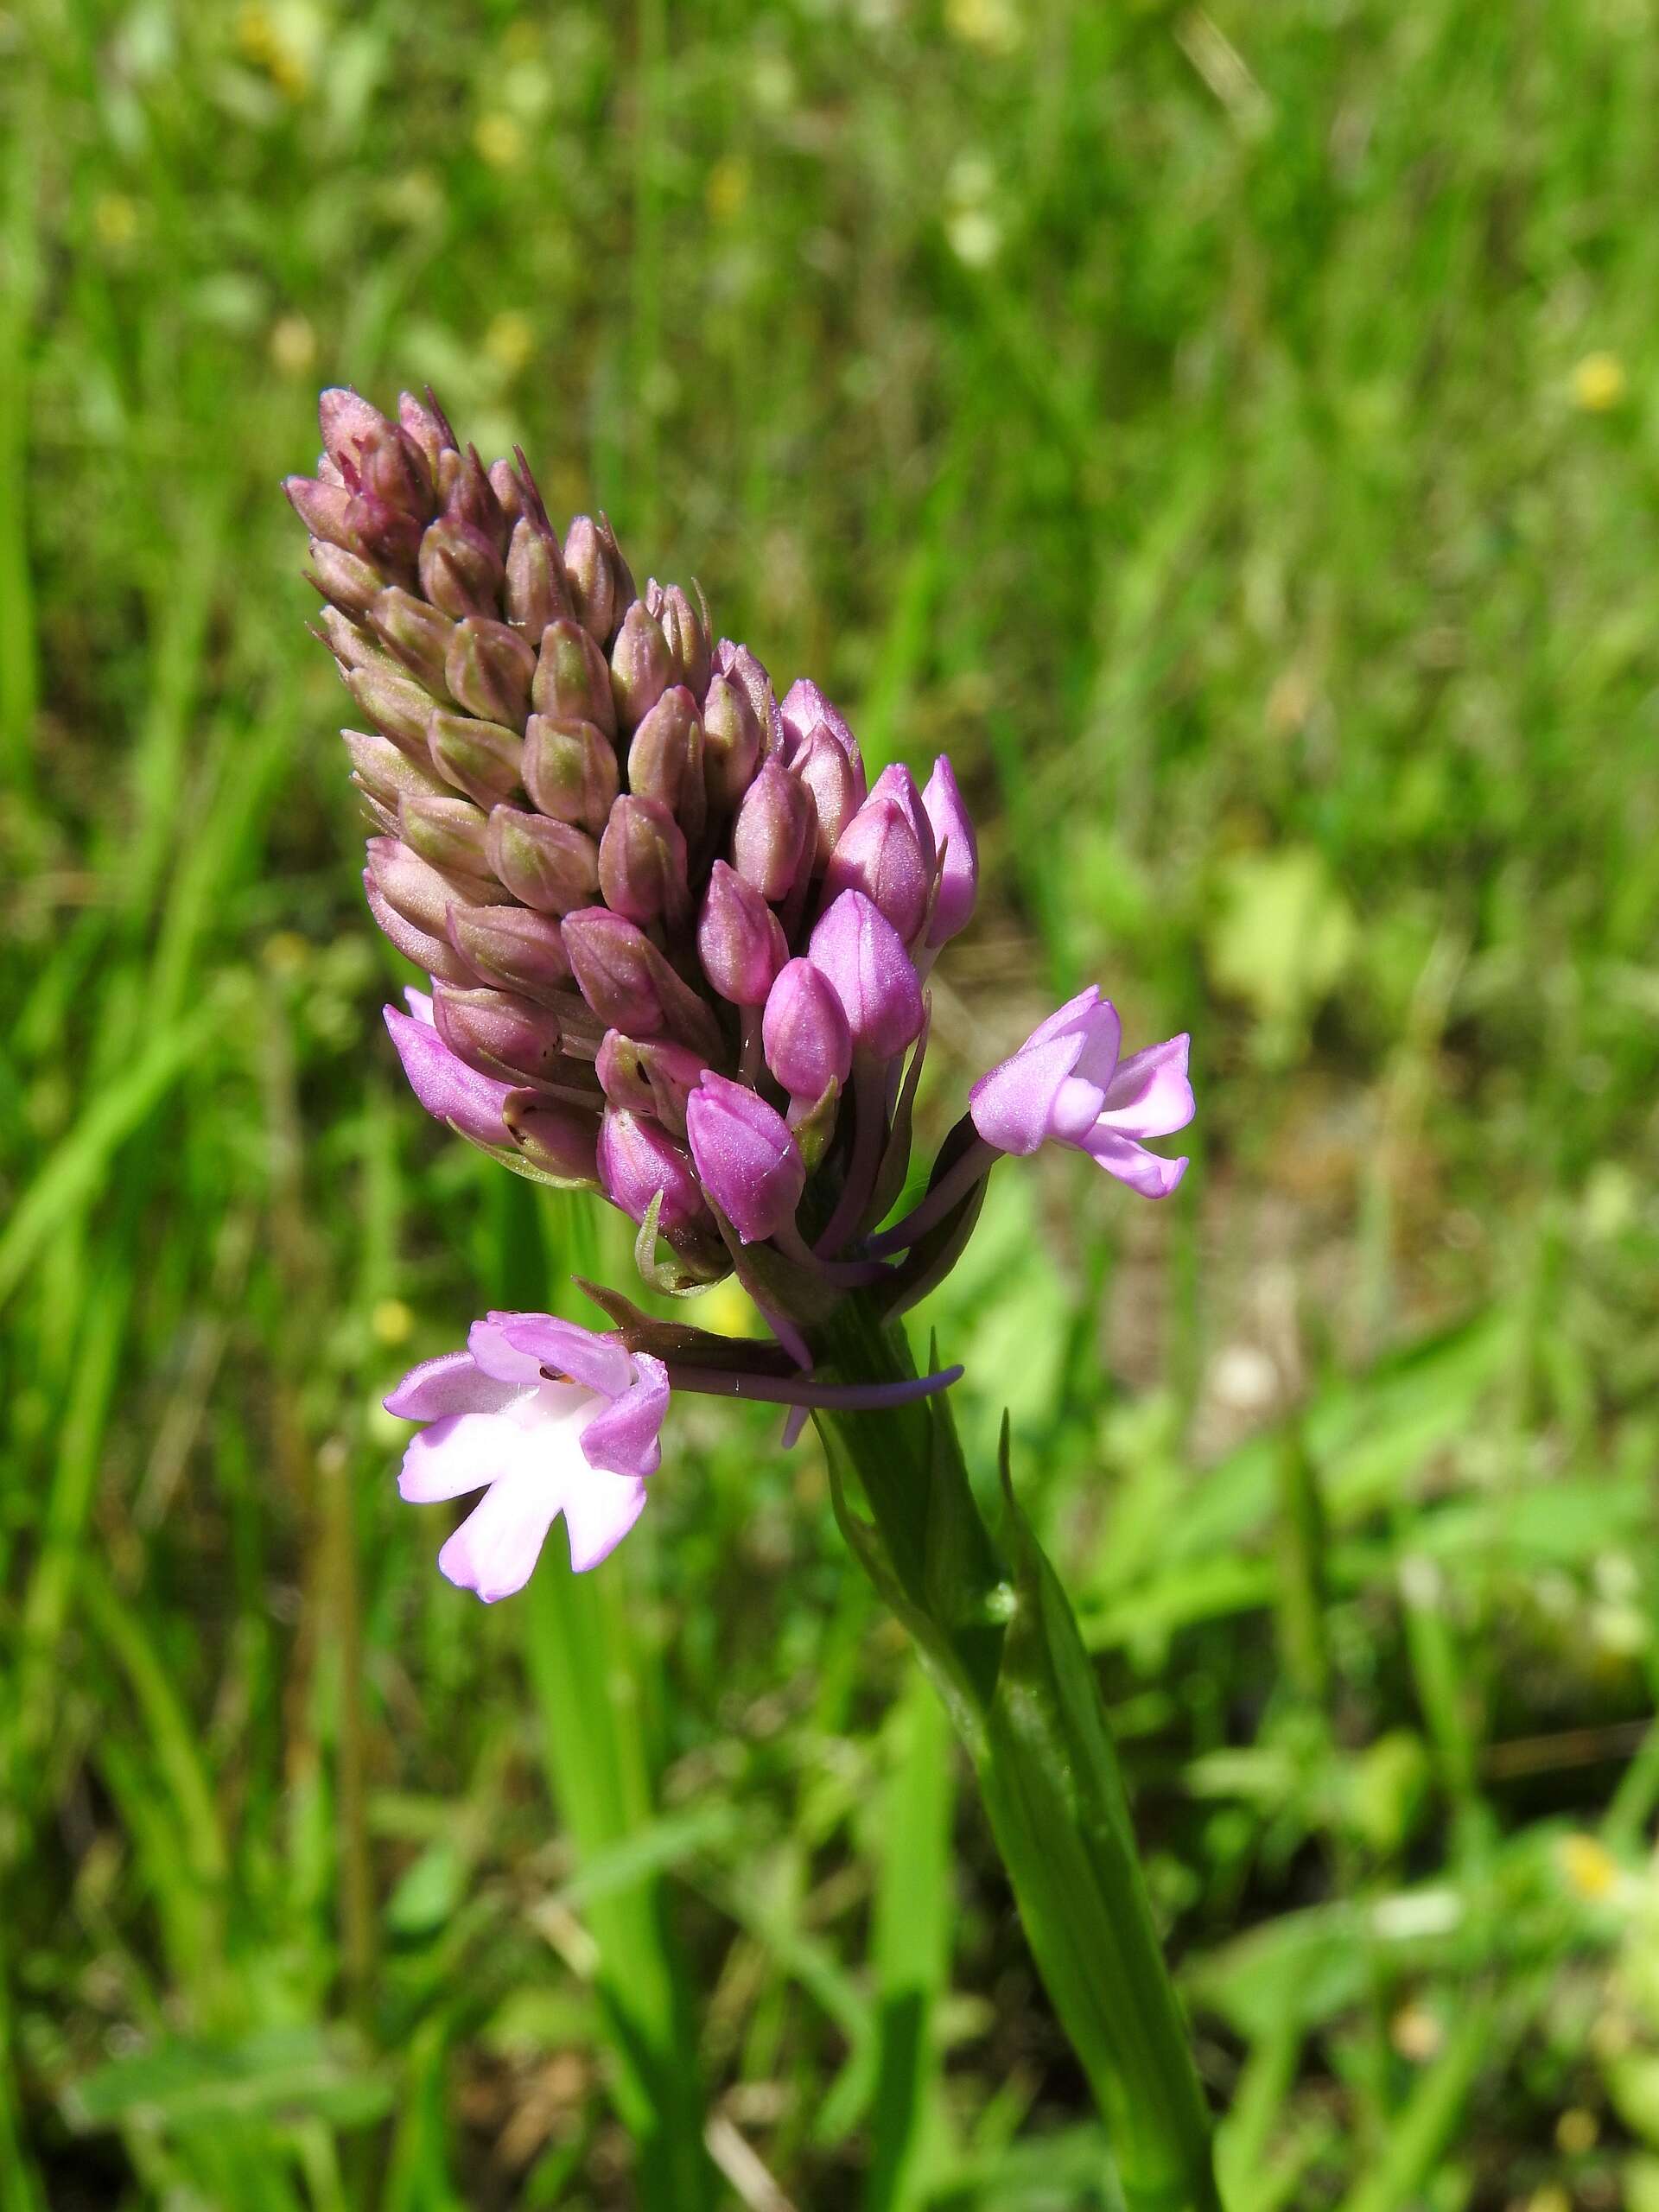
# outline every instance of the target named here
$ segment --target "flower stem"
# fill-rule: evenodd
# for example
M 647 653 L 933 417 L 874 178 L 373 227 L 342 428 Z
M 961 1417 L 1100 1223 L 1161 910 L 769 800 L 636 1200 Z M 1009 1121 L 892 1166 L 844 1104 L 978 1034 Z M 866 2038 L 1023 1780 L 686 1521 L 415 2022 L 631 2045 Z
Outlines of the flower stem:
M 1220 2212 L 1211 2161 L 1209 2117 L 1140 1867 L 1123 1783 L 1093 1669 L 1065 1595 L 1007 1486 L 1002 1529 L 994 1540 L 973 1494 L 944 1397 L 872 1413 L 821 1408 L 815 1415 L 830 1458 L 837 1517 L 861 1564 L 905 1623 L 972 1759 L 993 1834 L 1012 1882 L 1032 1950 L 1060 2019 L 1087 2074 L 1109 2134 L 1127 2212 Z M 915 1374 L 906 1341 L 861 1298 L 841 1305 L 823 1331 L 824 1363 L 848 1382 L 881 1383 Z

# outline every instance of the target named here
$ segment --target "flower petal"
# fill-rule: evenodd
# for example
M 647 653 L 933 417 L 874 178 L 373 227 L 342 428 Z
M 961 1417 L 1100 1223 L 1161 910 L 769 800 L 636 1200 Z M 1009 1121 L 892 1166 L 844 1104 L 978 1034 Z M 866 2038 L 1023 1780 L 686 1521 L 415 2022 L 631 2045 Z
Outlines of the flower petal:
M 1143 1050 L 1121 1063 L 1106 1089 L 1102 1125 L 1128 1137 L 1141 1138 L 1168 1135 L 1190 1123 L 1196 1109 L 1188 1074 L 1190 1038 L 1185 1033 Z
M 631 1529 L 646 1504 L 647 1493 L 644 1480 L 604 1470 L 591 1469 L 571 1478 L 563 1503 L 574 1572 L 583 1573 L 601 1563 Z
M 1152 1153 L 1128 1137 L 1100 1128 L 1081 1147 L 1107 1172 L 1143 1196 L 1154 1199 L 1169 1197 L 1181 1180 L 1189 1162 L 1185 1156 L 1171 1160 Z
M 408 1502 L 423 1503 L 453 1498 L 494 1483 L 512 1468 L 523 1433 L 497 1413 L 475 1412 L 448 1415 L 435 1421 L 412 1439 L 405 1452 L 398 1480 L 399 1494 Z
M 513 1142 L 502 1116 L 502 1104 L 512 1086 L 483 1075 L 460 1059 L 419 1012 L 411 1017 L 388 1005 L 382 1012 L 411 1088 L 427 1111 L 481 1145 L 512 1150 Z M 411 1001 L 423 995 L 410 992 Z
M 399 1419 L 429 1421 L 451 1414 L 495 1413 L 517 1396 L 520 1387 L 484 1374 L 468 1351 L 461 1351 L 435 1357 L 412 1368 L 384 1402 L 386 1410 Z
M 627 1390 L 586 1424 L 582 1434 L 582 1452 L 591 1467 L 633 1478 L 643 1478 L 657 1473 L 661 1460 L 660 1430 L 671 1395 L 666 1370 L 661 1361 L 645 1353 L 632 1357 L 636 1380 Z
M 1122 1021 L 1112 1001 L 1099 998 L 1078 1024 L 1085 1039 L 1076 1065 L 1076 1075 L 1104 1090 L 1110 1083 L 1117 1065 L 1122 1038 Z
M 1092 983 L 1065 1003 L 1041 1023 L 1027 1039 L 1026 1048 L 1049 1042 L 1053 1038 L 1073 1034 L 1086 1028 L 1088 1018 L 1101 1001 L 1100 987 Z
M 632 1381 L 632 1365 L 626 1350 L 613 1338 L 567 1320 L 541 1313 L 492 1311 L 487 1319 L 514 1352 L 531 1357 L 539 1365 L 608 1398 L 616 1398 L 628 1389 Z
M 487 1319 L 475 1321 L 468 1331 L 467 1351 L 483 1373 L 520 1389 L 537 1384 L 542 1381 L 540 1362 L 533 1353 L 518 1348 L 510 1342 L 499 1324 L 499 1317 L 493 1313 Z
M 1025 1156 L 1034 1153 L 1052 1133 L 1052 1118 L 1062 1089 L 1073 1071 L 1085 1040 L 1074 1031 L 1044 1038 L 1039 1031 L 1017 1052 L 978 1079 L 969 1092 L 969 1110 L 979 1135 L 1002 1152 Z
M 443 1546 L 438 1559 L 439 1570 L 457 1586 L 472 1590 L 486 1603 L 516 1593 L 528 1581 L 561 1501 L 559 1484 L 520 1479 L 497 1481 Z

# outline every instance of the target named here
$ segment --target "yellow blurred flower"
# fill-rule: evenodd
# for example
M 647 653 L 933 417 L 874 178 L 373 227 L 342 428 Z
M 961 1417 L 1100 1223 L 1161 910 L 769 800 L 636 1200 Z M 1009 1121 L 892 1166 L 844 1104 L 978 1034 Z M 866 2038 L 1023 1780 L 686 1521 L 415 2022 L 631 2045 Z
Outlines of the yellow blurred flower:
M 1572 2107 L 1564 2111 L 1558 2119 L 1555 2133 L 1558 2147 L 1567 2156 L 1581 2156 L 1592 2150 L 1599 2139 L 1599 2123 L 1595 2114 L 1584 2107 Z
M 727 223 L 741 212 L 749 194 L 750 175 L 747 164 L 739 157 L 727 156 L 715 162 L 709 171 L 705 189 L 706 207 L 713 220 Z
M 389 1348 L 397 1346 L 407 1341 L 415 1326 L 415 1316 L 408 1305 L 401 1299 L 391 1298 L 380 1301 L 372 1311 L 372 1327 L 378 1342 Z
M 140 210 L 132 200 L 120 193 L 109 193 L 99 195 L 93 207 L 93 226 L 99 241 L 106 246 L 118 249 L 131 245 L 140 228 Z
M 314 366 L 317 352 L 316 334 L 308 319 L 298 313 L 282 315 L 273 325 L 267 341 L 270 357 L 276 368 L 285 376 L 298 378 L 307 375 Z
M 1549 2183 L 1536 2190 L 1526 2202 L 1526 2212 L 1572 2212 L 1572 2200 L 1567 2190 L 1556 2183 Z
M 309 964 L 312 954 L 311 944 L 304 936 L 292 930 L 279 930 L 266 938 L 261 947 L 261 960 L 272 976 L 290 980 L 302 974 Z
M 1615 353 L 1599 350 L 1585 356 L 1573 368 L 1572 382 L 1574 402 L 1583 411 L 1609 412 L 1622 404 L 1628 391 L 1628 379 L 1623 363 Z
M 480 157 L 491 167 L 503 171 L 515 168 L 523 161 L 525 149 L 524 134 L 518 122 L 512 116 L 496 110 L 480 115 L 474 130 L 474 144 Z
M 309 10 L 290 7 L 277 14 L 257 0 L 247 0 L 238 14 L 237 30 L 238 44 L 245 60 L 264 72 L 276 89 L 291 99 L 299 99 L 309 88 L 313 73 L 312 63 L 320 44 L 320 27 Z
M 1007 56 L 1017 50 L 1024 35 L 1024 26 L 1017 8 L 1008 0 L 946 0 L 945 18 L 947 28 L 959 41 L 995 56 Z
M 518 376 L 534 355 L 537 343 L 535 329 L 525 315 L 512 309 L 497 314 L 486 328 L 482 345 L 486 356 L 510 378 Z
M 1579 1833 L 1564 1838 L 1560 1847 L 1560 1861 L 1567 1883 L 1582 1898 L 1591 1902 L 1601 1902 L 1611 1894 L 1619 1879 L 1619 1868 L 1614 1858 L 1596 1838 Z
M 700 1304 L 699 1322 L 715 1333 L 740 1338 L 753 1337 L 760 1332 L 756 1309 L 734 1277 L 728 1277 L 704 1294 Z

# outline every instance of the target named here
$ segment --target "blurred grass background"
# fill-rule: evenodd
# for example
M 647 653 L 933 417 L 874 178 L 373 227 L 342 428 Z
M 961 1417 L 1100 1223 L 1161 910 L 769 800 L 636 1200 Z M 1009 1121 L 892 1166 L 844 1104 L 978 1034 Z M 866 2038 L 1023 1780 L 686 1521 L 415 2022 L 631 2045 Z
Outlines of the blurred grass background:
M 1201 1109 L 1185 1189 L 1154 1211 L 1064 1157 L 997 1178 L 975 1249 L 931 1307 L 981 1465 L 1007 1402 L 1021 1482 L 1097 1646 L 1240 2211 L 1659 2206 L 1659 1750 L 1654 1549 L 1659 463 L 1659 16 L 1649 0 L 800 0 L 781 6 L 35 0 L 0 12 L 0 759 L 4 764 L 0 1424 L 0 2212 L 131 2206 L 331 2212 L 534 2205 L 1060 2211 L 1110 2203 L 1098 2141 L 939 1717 L 836 1541 L 815 1442 L 785 1460 L 760 1414 L 688 1404 L 643 1531 L 603 1573 L 486 1613 L 432 1573 L 436 1517 L 398 1506 L 382 1391 L 488 1303 L 569 1303 L 570 1268 L 626 1274 L 614 1230 L 446 1142 L 404 1093 L 377 1014 L 396 964 L 359 906 L 356 827 L 280 475 L 310 464 L 317 385 L 433 384 L 486 454 L 522 438 L 556 510 L 606 505 L 641 574 L 700 575 L 722 629 L 843 701 L 874 760 L 953 753 L 984 825 L 985 899 L 940 975 L 926 1130 L 1058 995 L 1099 976 L 1141 1039 L 1192 1028 Z

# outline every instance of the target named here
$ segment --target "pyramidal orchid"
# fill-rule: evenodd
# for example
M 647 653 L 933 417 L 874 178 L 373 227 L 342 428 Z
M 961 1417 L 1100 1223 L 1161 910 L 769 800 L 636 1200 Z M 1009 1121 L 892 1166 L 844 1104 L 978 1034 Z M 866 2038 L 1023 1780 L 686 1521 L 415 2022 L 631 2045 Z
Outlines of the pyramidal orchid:
M 1192 1117 L 1185 1036 L 1123 1057 L 1117 1012 L 1090 986 L 974 1084 L 915 1206 L 882 1228 L 909 1176 L 913 1102 L 928 1039 L 931 967 L 975 912 L 980 861 L 970 809 L 947 757 L 922 787 L 897 763 L 870 782 L 849 718 L 808 677 L 779 690 L 749 646 L 717 636 L 699 588 L 635 579 L 606 517 L 578 516 L 557 532 L 522 454 L 486 467 L 433 402 L 404 395 L 394 417 L 341 390 L 322 395 L 317 469 L 285 486 L 308 536 L 320 630 L 356 709 L 345 744 L 368 827 L 365 893 L 377 925 L 427 980 L 385 1018 L 411 1088 L 429 1114 L 521 1176 L 598 1193 L 634 1224 L 635 1265 L 651 1289 L 688 1296 L 734 1271 L 772 1330 L 769 1344 L 652 1319 L 613 1287 L 583 1285 L 611 1325 L 601 1332 L 542 1313 L 491 1312 L 465 1346 L 414 1368 L 385 1403 L 419 1427 L 403 1459 L 401 1493 L 420 1505 L 476 1497 L 438 1554 L 443 1574 L 488 1602 L 523 1589 L 559 1519 L 577 1572 L 596 1567 L 639 1520 L 659 1473 L 672 1393 L 695 1391 L 789 1408 L 788 1441 L 810 1414 L 826 1441 L 836 1513 L 860 1560 L 915 1637 L 963 1734 L 1045 1979 L 1097 2096 L 1127 2203 L 1215 2212 L 1206 2116 L 1142 1879 L 1124 1840 L 1123 1789 L 1089 1659 L 1056 1580 L 1017 1507 L 1004 1450 L 1005 1515 L 994 1533 L 967 1477 L 946 1396 L 960 1369 L 917 1372 L 899 1318 L 947 1273 L 971 1234 L 992 1166 L 1054 1143 L 1077 1149 L 1141 1196 L 1169 1197 L 1187 1165 L 1148 1149 Z

